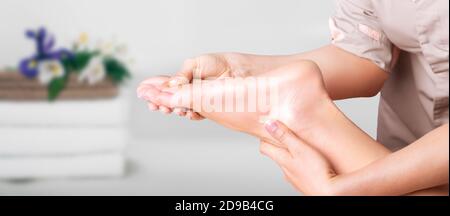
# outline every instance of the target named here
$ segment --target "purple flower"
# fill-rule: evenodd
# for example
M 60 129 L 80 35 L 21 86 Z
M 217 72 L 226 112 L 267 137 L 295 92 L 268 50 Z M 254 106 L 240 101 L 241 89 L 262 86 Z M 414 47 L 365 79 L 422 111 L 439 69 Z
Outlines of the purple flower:
M 35 31 L 31 30 L 26 30 L 25 36 L 35 41 L 36 47 L 36 53 L 31 57 L 26 58 L 22 60 L 19 64 L 19 68 L 22 74 L 30 78 L 34 78 L 38 74 L 38 70 L 37 70 L 39 62 L 45 60 L 60 60 L 68 57 L 72 57 L 73 55 L 70 51 L 66 49 L 62 49 L 54 50 L 53 49 L 55 45 L 55 38 L 51 35 L 49 35 L 46 29 L 42 27 Z
M 37 76 L 38 72 L 38 61 L 35 59 L 37 58 L 25 58 L 27 59 L 23 59 L 19 64 L 19 69 L 21 73 L 27 77 L 32 78 Z

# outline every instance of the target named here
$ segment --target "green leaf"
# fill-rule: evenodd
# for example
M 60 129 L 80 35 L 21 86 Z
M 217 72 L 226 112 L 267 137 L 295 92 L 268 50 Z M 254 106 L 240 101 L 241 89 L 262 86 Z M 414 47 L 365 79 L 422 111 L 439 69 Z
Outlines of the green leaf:
M 49 84 L 47 88 L 48 88 L 48 99 L 49 101 L 53 101 L 58 97 L 61 92 L 65 87 L 66 81 L 66 77 L 60 77 L 62 78 L 57 78 L 52 80 Z
M 104 64 L 107 74 L 113 81 L 114 82 L 118 84 L 124 81 L 124 79 L 130 77 L 130 74 L 128 70 L 125 65 L 116 59 L 111 57 L 108 57 L 104 59 Z
M 78 51 L 80 52 L 75 52 L 72 57 L 67 57 L 62 59 L 62 63 L 66 71 L 70 71 L 79 72 L 85 68 L 89 62 L 91 58 L 99 54 L 95 51 Z

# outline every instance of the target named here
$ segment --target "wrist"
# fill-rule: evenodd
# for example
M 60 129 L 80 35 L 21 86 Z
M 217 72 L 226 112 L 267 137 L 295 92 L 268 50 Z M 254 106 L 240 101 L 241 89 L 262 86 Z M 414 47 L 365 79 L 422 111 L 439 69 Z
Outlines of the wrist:
M 328 187 L 328 195 L 333 196 L 346 196 L 350 195 L 344 186 L 343 181 L 345 181 L 345 176 L 343 175 L 336 175 L 335 177 L 331 178 Z

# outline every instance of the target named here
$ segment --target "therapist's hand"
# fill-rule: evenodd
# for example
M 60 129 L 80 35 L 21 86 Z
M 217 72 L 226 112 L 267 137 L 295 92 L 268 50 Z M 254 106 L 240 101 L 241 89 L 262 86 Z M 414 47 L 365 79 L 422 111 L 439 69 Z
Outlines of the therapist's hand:
M 287 181 L 291 183 L 297 190 L 306 195 L 333 195 L 333 179 L 336 175 L 336 174 L 331 165 L 325 157 L 297 136 L 281 122 L 269 120 L 264 124 L 267 131 L 273 138 L 279 142 L 281 146 L 276 146 L 261 140 L 260 152 L 269 157 L 279 165 L 283 172 Z
M 200 79 L 214 79 L 228 77 L 243 77 L 248 76 L 248 64 L 245 63 L 245 58 L 243 54 L 235 53 L 217 53 L 213 54 L 207 54 L 185 60 L 181 68 L 174 76 L 165 78 L 164 82 L 160 82 L 162 77 L 152 77 L 142 82 L 141 85 L 153 85 L 150 87 L 160 89 L 169 86 L 174 86 L 188 84 L 192 81 L 193 78 Z M 204 119 L 201 115 L 191 110 L 177 108 L 173 109 L 156 102 L 155 98 L 148 98 L 148 105 L 149 109 L 154 111 L 159 109 L 162 112 L 168 114 L 172 112 L 172 111 L 181 116 L 186 116 L 190 119 L 195 120 L 199 120 Z

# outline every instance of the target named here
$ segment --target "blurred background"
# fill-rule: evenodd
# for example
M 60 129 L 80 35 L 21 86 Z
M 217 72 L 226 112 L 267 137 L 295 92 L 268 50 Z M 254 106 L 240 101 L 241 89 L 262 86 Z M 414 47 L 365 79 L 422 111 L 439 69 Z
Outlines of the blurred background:
M 0 195 L 298 195 L 296 191 L 283 180 L 282 173 L 272 161 L 260 155 L 258 142 L 256 138 L 228 130 L 209 121 L 191 122 L 176 116 L 166 116 L 157 112 L 149 112 L 144 103 L 136 98 L 135 89 L 139 82 L 149 76 L 175 73 L 185 58 L 196 56 L 203 53 L 232 51 L 259 54 L 292 54 L 316 48 L 329 43 L 328 17 L 333 13 L 333 1 L 263 0 L 229 0 L 225 1 L 209 0 L 46 0 L 0 0 L 0 68 L 18 65 L 19 60 L 33 52 L 34 45 L 23 38 L 24 29 L 45 26 L 56 35 L 58 45 L 69 46 L 80 33 L 85 32 L 92 39 L 113 39 L 127 44 L 129 56 L 133 58 L 131 66 L 132 78 L 120 90 L 120 97 L 106 103 L 96 102 L 73 103 L 62 101 L 51 102 L 41 102 L 39 109 L 26 109 L 28 103 L 19 103 L 27 116 L 38 116 L 42 118 L 23 118 L 23 113 L 14 109 L 15 103 L 0 100 L 0 149 L 9 149 L 16 139 L 38 130 L 52 138 L 46 143 L 50 146 L 67 143 L 89 145 L 93 143 L 121 141 L 126 145 L 121 150 L 122 159 L 114 160 L 117 166 L 112 175 L 72 175 L 63 172 L 55 176 L 36 173 L 36 178 L 0 178 Z M 339 106 L 355 123 L 372 136 L 375 136 L 378 97 L 368 99 L 356 99 L 337 102 Z M 42 119 L 51 119 L 58 109 L 64 109 L 75 117 L 70 120 L 80 133 L 60 132 L 44 124 Z M 15 170 L 0 158 L 0 176 L 3 169 Z M 79 173 L 93 161 L 87 159 L 80 162 Z M 84 119 L 98 119 L 98 124 L 92 125 L 76 117 Z M 107 132 L 97 132 L 103 128 L 115 128 Z M 89 138 L 97 136 L 105 136 L 105 140 Z M 82 113 L 83 107 L 95 107 L 89 110 Z M 21 118 L 19 126 L 13 122 Z M 38 149 L 33 157 L 40 157 Z M 6 153 L 0 157 L 7 158 L 11 156 Z

